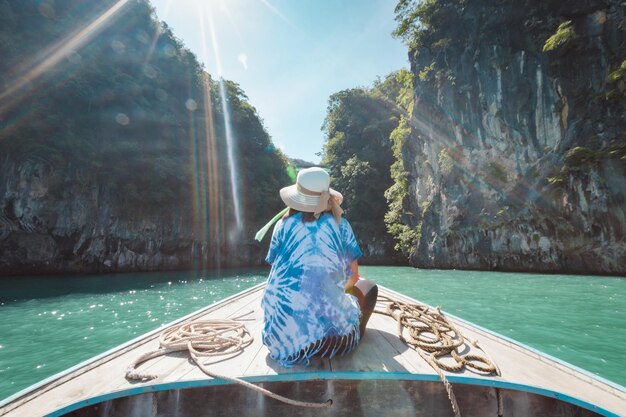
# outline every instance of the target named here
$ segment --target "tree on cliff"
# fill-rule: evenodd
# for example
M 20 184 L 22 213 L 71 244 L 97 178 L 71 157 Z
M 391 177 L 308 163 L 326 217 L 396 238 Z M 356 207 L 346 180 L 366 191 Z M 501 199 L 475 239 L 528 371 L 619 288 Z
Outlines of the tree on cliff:
M 408 71 L 402 70 L 388 75 L 384 80 L 377 80 L 372 88 L 358 88 L 346 90 L 334 94 L 330 97 L 327 113 L 323 127 L 326 139 L 323 161 L 330 169 L 334 186 L 344 194 L 346 212 L 357 234 L 367 248 L 372 247 L 372 251 L 383 249 L 385 253 L 376 261 L 381 262 L 394 260 L 393 245 L 387 232 L 384 217 L 388 209 L 385 198 L 385 191 L 393 184 L 390 168 L 394 160 L 390 135 L 397 127 L 400 119 L 406 112 L 407 99 L 406 91 L 401 84 L 409 77 Z

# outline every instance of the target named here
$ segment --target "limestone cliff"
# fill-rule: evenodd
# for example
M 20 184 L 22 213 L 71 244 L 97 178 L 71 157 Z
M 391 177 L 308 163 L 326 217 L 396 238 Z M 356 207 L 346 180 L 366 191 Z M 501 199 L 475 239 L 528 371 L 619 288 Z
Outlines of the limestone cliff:
M 409 198 L 405 200 L 404 221 L 418 232 L 418 240 L 412 252 L 411 263 L 419 267 L 603 274 L 626 274 L 626 108 L 624 76 L 626 72 L 626 24 L 623 1 L 609 0 L 535 2 L 511 0 L 485 2 L 468 0 L 439 2 L 457 5 L 445 13 L 448 24 L 439 24 L 433 16 L 410 53 L 415 89 L 415 105 L 412 117 L 412 132 L 401 150 L 405 169 L 409 174 Z
M 147 0 L 129 2 L 77 0 L 59 2 L 21 1 L 0 1 L 0 173 L 0 274 L 119 272 L 262 264 L 264 251 L 253 240 L 255 230 L 283 206 L 275 191 L 289 183 L 284 155 L 275 148 L 255 109 L 237 84 L 227 80 L 212 80 L 192 53 L 179 41 L 165 24 L 158 22 Z M 88 31 L 68 54 L 62 47 L 76 41 L 74 35 L 92 21 L 102 23 L 97 31 Z M 226 156 L 232 151 L 234 163 Z
M 211 240 L 203 235 L 203 223 L 194 213 L 191 201 L 180 201 L 171 206 L 147 208 L 132 202 L 121 203 L 113 196 L 118 192 L 109 185 L 90 182 L 88 173 L 75 173 L 53 169 L 43 164 L 31 163 L 17 164 L 5 159 L 0 164 L 0 275 L 52 273 L 80 273 L 144 271 L 261 264 L 263 257 L 261 248 L 251 242 L 252 229 L 233 235 L 235 227 L 229 219 L 229 230 L 221 230 L 222 239 L 216 240 L 214 231 L 210 232 Z M 67 184 L 57 196 L 59 183 Z M 86 181 L 80 182 L 81 174 Z

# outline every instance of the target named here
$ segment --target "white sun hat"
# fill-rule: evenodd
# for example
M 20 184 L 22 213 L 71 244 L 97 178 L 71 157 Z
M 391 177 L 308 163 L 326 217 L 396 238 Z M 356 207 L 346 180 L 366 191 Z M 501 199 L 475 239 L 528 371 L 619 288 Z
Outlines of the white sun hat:
M 339 225 L 343 211 L 340 206 L 344 196 L 329 187 L 330 178 L 327 172 L 321 168 L 317 167 L 305 168 L 298 173 L 296 184 L 284 188 L 280 190 L 280 196 L 288 207 L 280 212 L 255 234 L 255 239 L 260 242 L 266 234 L 272 225 L 286 214 L 290 208 L 303 212 L 312 212 L 317 219 L 325 211 L 332 211 L 333 216 Z
M 297 176 L 296 184 L 281 189 L 280 194 L 282 201 L 289 207 L 302 212 L 312 212 L 317 218 L 321 213 L 331 210 L 339 223 L 343 211 L 339 206 L 343 200 L 342 194 L 330 187 L 330 176 L 325 170 L 319 167 L 311 167 L 300 171 Z

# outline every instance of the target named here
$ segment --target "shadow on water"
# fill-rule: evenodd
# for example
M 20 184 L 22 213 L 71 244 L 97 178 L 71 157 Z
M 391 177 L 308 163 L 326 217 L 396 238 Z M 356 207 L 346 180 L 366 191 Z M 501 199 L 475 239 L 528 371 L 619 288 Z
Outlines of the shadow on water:
M 6 304 L 27 300 L 52 298 L 78 294 L 102 294 L 148 288 L 152 286 L 165 285 L 169 283 L 196 280 L 201 280 L 233 279 L 267 275 L 268 268 L 236 268 L 232 269 L 156 272 L 104 274 L 99 275 L 37 276 L 0 277 L 0 302 Z

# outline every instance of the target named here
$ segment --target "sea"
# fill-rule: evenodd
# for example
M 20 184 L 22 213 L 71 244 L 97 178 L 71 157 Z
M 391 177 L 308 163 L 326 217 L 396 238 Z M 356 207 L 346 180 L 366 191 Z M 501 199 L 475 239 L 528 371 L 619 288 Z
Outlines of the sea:
M 111 274 L 107 275 L 38 276 L 0 277 L 0 400 L 48 377 L 156 328 L 160 328 L 181 317 L 266 280 L 269 270 L 265 268 L 249 268 L 205 271 Z M 576 275 L 553 275 L 450 270 L 429 270 L 406 267 L 362 266 L 360 272 L 362 276 L 432 306 L 440 306 L 443 311 L 525 344 L 622 386 L 626 384 L 626 278 Z

